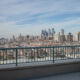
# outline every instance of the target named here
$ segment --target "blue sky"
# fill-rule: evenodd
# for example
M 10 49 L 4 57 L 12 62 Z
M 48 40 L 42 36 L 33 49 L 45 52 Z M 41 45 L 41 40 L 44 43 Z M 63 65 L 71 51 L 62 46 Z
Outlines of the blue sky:
M 64 28 L 66 33 L 70 32 L 74 33 L 80 31 L 80 0 L 0 0 L 0 37 L 11 37 L 12 35 L 16 35 L 16 36 L 20 34 L 21 32 L 24 35 L 30 34 L 31 35 L 36 35 L 40 34 L 41 30 L 44 29 L 52 28 L 54 27 L 56 31 L 56 32 L 60 31 L 60 29 Z

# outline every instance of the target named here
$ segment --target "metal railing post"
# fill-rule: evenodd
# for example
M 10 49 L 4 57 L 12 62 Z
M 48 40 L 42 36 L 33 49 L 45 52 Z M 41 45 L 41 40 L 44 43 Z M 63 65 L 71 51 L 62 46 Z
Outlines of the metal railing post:
M 4 49 L 3 51 L 3 65 L 4 63 Z
M 75 49 L 76 49 L 74 46 L 74 60 L 76 57 Z
M 54 62 L 54 46 L 53 48 L 53 64 Z
M 16 66 L 18 66 L 18 49 L 16 49 Z

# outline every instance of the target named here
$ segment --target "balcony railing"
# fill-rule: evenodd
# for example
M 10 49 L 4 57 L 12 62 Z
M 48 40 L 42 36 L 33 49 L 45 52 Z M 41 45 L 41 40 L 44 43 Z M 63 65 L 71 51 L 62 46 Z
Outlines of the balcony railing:
M 45 61 L 53 61 L 54 64 L 56 60 L 62 60 L 75 59 L 75 60 L 79 58 L 80 58 L 80 46 L 79 45 L 77 46 L 60 46 L 46 47 L 31 47 L 17 48 L 0 48 L 0 65 L 7 64 L 16 64 L 16 66 L 21 63 L 27 63 L 38 62 L 42 61 L 40 62 Z

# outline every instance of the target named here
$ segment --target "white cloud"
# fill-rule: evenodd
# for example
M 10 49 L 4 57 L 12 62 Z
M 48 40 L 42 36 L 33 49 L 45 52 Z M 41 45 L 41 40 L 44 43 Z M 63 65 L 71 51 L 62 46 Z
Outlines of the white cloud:
M 75 18 L 77 19 L 72 20 L 74 19 L 70 20 L 72 19 L 69 20 L 69 19 L 63 22 L 53 23 L 54 24 L 49 23 L 39 24 L 33 24 L 35 25 L 31 24 L 18 25 L 17 26 L 15 22 L 8 22 L 0 23 L 0 26 L 3 26 L 1 27 L 0 28 L 0 32 L 1 34 L 0 35 L 2 35 L 1 38 L 2 36 L 7 37 L 5 36 L 10 37 L 13 35 L 13 34 L 17 36 L 18 35 L 21 33 L 24 35 L 30 34 L 31 35 L 36 35 L 40 34 L 40 33 L 42 29 L 46 29 L 54 27 L 55 28 L 57 32 L 61 30 L 59 29 L 63 29 L 61 28 L 65 29 L 66 33 L 67 32 L 71 31 L 69 32 L 75 32 L 79 30 L 80 28 L 79 29 L 80 24 L 79 21 L 80 23 L 80 18 Z
M 53 14 L 67 13 L 71 12 L 70 13 L 77 11 L 75 12 L 80 12 L 80 7 L 79 0 L 29 0 L 31 1 L 26 0 L 28 1 L 22 0 L 25 1 L 20 3 L 18 2 L 23 1 L 21 0 L 20 1 L 18 0 L 8 0 L 8 2 L 5 0 L 1 1 L 3 2 L 1 6 L 0 7 L 1 12 L 0 13 L 3 14 L 7 15 L 5 14 L 10 15 L 15 15 L 27 13 L 34 15 L 32 14 L 44 13 L 53 12 Z
M 32 33 L 36 34 L 40 33 L 41 30 L 44 29 L 51 27 L 55 27 L 58 32 L 61 28 L 65 28 L 67 31 L 68 33 L 68 28 L 71 28 L 72 31 L 73 28 L 72 27 L 73 25 L 77 27 L 75 27 L 76 30 L 74 31 L 77 31 L 79 27 L 80 23 L 80 16 L 79 18 L 75 17 L 74 18 L 70 17 L 66 19 L 64 20 L 66 21 L 60 22 L 55 22 L 57 23 L 51 22 L 49 21 L 48 23 L 42 19 L 50 16 L 62 15 L 67 14 L 80 13 L 80 0 L 0 0 L 0 36 L 3 37 L 1 36 L 7 37 L 5 36 L 9 37 L 13 35 L 14 33 L 15 35 L 18 34 L 23 33 L 24 35 L 29 34 L 34 34 Z M 21 22 L 26 20 L 26 22 L 32 19 L 35 19 L 35 16 L 33 15 L 38 15 L 37 17 L 37 21 L 40 23 L 28 24 L 26 24 L 26 23 L 22 25 L 17 25 L 18 21 L 20 24 Z M 17 20 L 16 19 L 15 20 L 16 16 L 20 16 Z M 10 17 L 11 18 L 13 17 L 15 18 L 10 21 Z M 39 15 L 40 13 L 42 15 Z M 22 16 L 24 17 L 20 18 Z M 25 16 L 26 14 L 26 18 Z M 41 23 L 43 24 L 40 24 Z M 69 30 L 70 32 L 70 29 Z

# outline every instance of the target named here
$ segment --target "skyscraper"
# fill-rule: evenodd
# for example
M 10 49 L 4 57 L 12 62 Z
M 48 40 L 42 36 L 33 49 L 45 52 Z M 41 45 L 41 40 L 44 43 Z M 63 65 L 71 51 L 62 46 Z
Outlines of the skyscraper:
M 64 35 L 64 29 L 61 29 L 61 35 Z
M 70 42 L 72 42 L 73 41 L 73 37 L 72 33 L 68 33 L 67 37 L 67 41 Z
M 48 36 L 51 37 L 52 35 L 51 29 L 48 29 Z
M 52 36 L 54 36 L 55 32 L 54 28 L 52 28 Z
M 61 29 L 60 37 L 60 41 L 63 42 L 65 41 L 64 29 Z
M 46 39 L 48 36 L 48 32 L 46 30 L 42 30 L 41 33 L 41 37 L 42 35 L 43 39 Z

